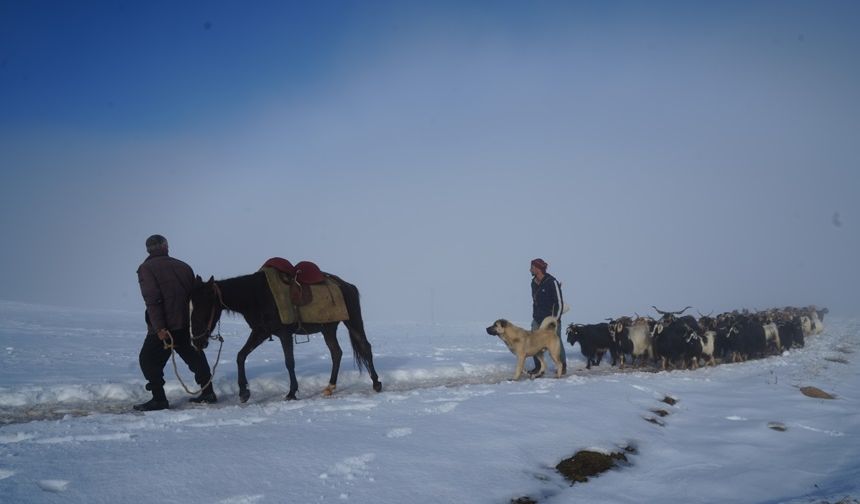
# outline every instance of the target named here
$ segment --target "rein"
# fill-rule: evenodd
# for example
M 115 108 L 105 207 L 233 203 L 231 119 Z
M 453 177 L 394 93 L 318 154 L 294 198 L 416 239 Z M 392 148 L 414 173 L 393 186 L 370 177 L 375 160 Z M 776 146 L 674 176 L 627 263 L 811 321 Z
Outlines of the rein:
M 217 336 L 211 336 L 216 310 L 216 305 L 213 303 L 209 319 L 207 323 L 207 327 L 203 334 L 198 336 L 192 335 L 192 340 L 202 339 L 208 337 L 212 339 L 221 339 L 220 330 L 220 317 L 218 323 L 218 332 Z M 213 289 L 217 296 L 220 304 L 223 309 L 229 309 L 225 303 L 224 303 L 221 291 L 216 282 L 213 282 Z
M 201 386 L 200 390 L 196 391 L 191 391 L 182 379 L 179 373 L 175 358 L 175 346 L 172 335 L 168 330 L 168 339 L 164 341 L 164 348 L 171 350 L 171 359 L 176 376 L 185 391 L 190 395 L 196 395 L 200 393 L 213 382 L 216 370 L 220 361 L 220 356 L 224 341 L 220 334 L 220 320 L 219 322 L 219 332 L 217 336 L 211 336 L 212 339 L 217 339 L 220 343 L 215 365 L 213 367 L 210 374 L 210 378 L 207 383 Z
M 202 385 L 199 391 L 193 392 L 189 389 L 182 379 L 179 373 L 175 358 L 175 346 L 172 335 L 168 330 L 168 339 L 164 341 L 164 349 L 170 349 L 171 353 L 171 359 L 176 376 L 185 391 L 190 395 L 196 395 L 200 393 L 213 382 L 216 370 L 219 363 L 224 340 L 220 333 L 220 327 L 221 323 L 219 318 L 217 325 L 217 334 L 212 335 L 213 324 L 217 305 L 213 304 L 206 330 L 201 336 L 196 336 L 192 335 L 192 343 L 197 340 L 207 338 L 219 341 L 219 347 L 216 362 L 212 368 L 210 378 L 206 384 Z M 229 309 L 224 302 L 221 291 L 217 284 L 213 282 L 213 288 L 217 296 L 222 308 Z M 198 350 L 202 352 L 202 349 Z

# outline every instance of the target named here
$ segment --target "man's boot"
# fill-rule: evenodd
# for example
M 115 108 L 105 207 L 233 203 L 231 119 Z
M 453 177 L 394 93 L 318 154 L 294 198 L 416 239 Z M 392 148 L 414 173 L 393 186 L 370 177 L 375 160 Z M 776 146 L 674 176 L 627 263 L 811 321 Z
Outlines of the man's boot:
M 199 396 L 189 399 L 189 402 L 199 404 L 213 404 L 217 402 L 217 397 L 214 391 L 211 382 L 204 388 L 203 388 Z
M 537 357 L 533 357 L 533 362 L 534 366 L 532 370 L 527 370 L 528 375 L 536 376 L 539 371 L 540 371 L 541 367 L 539 359 Z
M 152 391 L 153 397 L 152 399 L 144 403 L 134 405 L 132 409 L 139 411 L 154 411 L 168 409 L 169 405 L 163 387 L 154 387 L 150 384 L 147 384 L 146 388 Z

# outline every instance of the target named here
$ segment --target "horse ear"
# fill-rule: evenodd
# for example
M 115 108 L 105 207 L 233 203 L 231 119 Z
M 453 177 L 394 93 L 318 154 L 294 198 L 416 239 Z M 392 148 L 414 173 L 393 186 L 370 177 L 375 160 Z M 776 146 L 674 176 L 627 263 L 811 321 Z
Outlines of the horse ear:
M 202 279 L 199 274 L 197 276 L 196 274 L 195 283 L 198 284 L 203 284 Z
M 214 275 L 212 276 L 210 276 L 210 279 L 206 282 L 209 283 L 214 283 Z

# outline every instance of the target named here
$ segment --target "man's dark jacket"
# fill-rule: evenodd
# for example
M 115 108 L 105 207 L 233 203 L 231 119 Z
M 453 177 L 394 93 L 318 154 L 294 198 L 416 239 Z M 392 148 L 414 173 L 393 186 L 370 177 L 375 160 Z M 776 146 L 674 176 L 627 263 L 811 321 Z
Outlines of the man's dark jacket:
M 545 273 L 543 279 L 539 284 L 532 280 L 531 285 L 533 301 L 533 320 L 539 323 L 546 317 L 551 315 L 557 318 L 560 317 L 563 300 L 560 284 L 552 275 Z
M 152 253 L 140 266 L 137 271 L 141 292 L 146 305 L 147 319 L 150 333 L 160 329 L 177 330 L 189 328 L 189 300 L 195 277 L 192 268 L 182 261 L 168 256 L 166 253 Z

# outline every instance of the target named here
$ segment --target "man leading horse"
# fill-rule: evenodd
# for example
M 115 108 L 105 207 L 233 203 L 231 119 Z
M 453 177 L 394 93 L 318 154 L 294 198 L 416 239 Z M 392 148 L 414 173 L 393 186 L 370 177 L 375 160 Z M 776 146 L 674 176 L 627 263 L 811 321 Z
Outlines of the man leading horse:
M 189 399 L 194 403 L 215 403 L 217 399 L 212 386 L 210 368 L 204 352 L 196 349 L 191 345 L 189 306 L 190 294 L 195 282 L 195 276 L 191 267 L 183 261 L 169 257 L 167 239 L 160 235 L 152 235 L 146 241 L 147 258 L 139 267 L 137 271 L 140 288 L 146 307 L 147 334 L 139 354 L 139 363 L 144 376 L 148 382 L 145 388 L 152 393 L 152 400 L 133 406 L 136 411 L 150 411 L 168 409 L 169 404 L 165 394 L 163 370 L 171 355 L 171 347 L 182 359 L 194 374 L 196 382 L 203 388 L 199 396 Z

